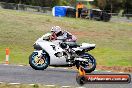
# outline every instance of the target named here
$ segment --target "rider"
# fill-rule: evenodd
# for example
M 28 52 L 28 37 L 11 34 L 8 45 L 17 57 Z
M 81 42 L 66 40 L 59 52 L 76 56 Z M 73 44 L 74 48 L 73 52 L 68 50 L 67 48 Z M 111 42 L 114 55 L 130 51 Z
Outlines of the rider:
M 77 38 L 73 35 L 70 33 L 66 31 L 62 31 L 60 27 L 58 26 L 54 26 L 54 28 L 53 26 L 51 30 L 52 36 L 51 34 L 50 40 L 59 40 L 60 39 L 64 41 L 61 43 L 60 44 L 61 48 L 65 49 L 67 51 L 72 55 L 71 48 L 77 45 L 76 42 Z M 68 61 L 68 62 L 73 59 L 71 55 L 69 59 L 68 57 L 66 61 Z
M 51 29 L 52 36 L 51 34 L 50 40 L 56 40 L 63 39 L 64 41 L 65 42 L 69 44 L 75 44 L 77 39 L 75 36 L 70 33 L 66 31 L 62 31 L 60 27 L 58 26 L 53 26 Z

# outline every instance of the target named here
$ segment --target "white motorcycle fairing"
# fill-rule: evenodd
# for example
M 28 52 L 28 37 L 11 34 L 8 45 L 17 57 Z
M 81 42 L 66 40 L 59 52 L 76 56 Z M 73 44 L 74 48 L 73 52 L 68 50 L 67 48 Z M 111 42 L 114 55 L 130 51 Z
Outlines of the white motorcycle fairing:
M 78 47 L 76 48 L 71 48 L 76 51 L 81 51 L 85 49 L 92 48 L 92 47 L 95 48 L 96 44 L 83 43 Z
M 81 49 L 85 49 L 89 48 L 94 47 L 97 45 L 95 44 L 83 43 L 82 44 L 79 48 Z
M 64 50 L 60 47 L 49 41 L 44 41 L 43 39 L 43 42 L 39 42 L 41 41 L 37 42 L 37 43 L 39 46 L 47 52 L 50 58 L 50 65 L 67 65 L 68 63 L 66 61 L 66 57 L 62 55 L 63 56 L 58 57 L 54 54 L 59 53 L 63 54 Z M 35 50 L 35 52 L 36 52 L 36 51 Z

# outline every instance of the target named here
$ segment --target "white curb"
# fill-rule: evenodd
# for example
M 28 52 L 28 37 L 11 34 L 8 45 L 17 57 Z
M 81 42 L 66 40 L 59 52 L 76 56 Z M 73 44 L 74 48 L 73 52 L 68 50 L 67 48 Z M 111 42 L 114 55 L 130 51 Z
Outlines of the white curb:
M 12 85 L 18 85 L 22 83 L 20 83 L 8 83 Z
M 68 88 L 72 86 L 70 86 L 61 86 L 61 88 Z
M 0 82 L 1 85 L 3 82 Z
M 34 86 L 36 84 L 30 84 L 28 85 Z
M 44 85 L 50 87 L 55 87 L 55 85 Z
M 20 66 L 25 66 L 23 65 L 17 65 Z
M 48 67 L 51 68 L 56 68 L 54 67 Z

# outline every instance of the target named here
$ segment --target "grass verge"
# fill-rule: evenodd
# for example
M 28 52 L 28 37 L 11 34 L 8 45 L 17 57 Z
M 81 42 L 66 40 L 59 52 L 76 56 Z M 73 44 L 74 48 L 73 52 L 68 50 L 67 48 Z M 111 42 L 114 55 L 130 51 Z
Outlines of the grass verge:
M 57 25 L 61 26 L 62 28 L 69 31 L 77 36 L 79 44 L 80 43 L 85 42 L 94 43 L 97 45 L 95 50 L 91 51 L 90 53 L 96 58 L 97 62 L 98 65 L 113 66 L 132 66 L 132 23 L 122 22 L 104 22 L 85 20 L 81 19 L 67 18 L 54 17 L 42 14 L 35 14 L 26 12 L 22 12 L 10 10 L 4 10 L 0 9 L 0 63 L 4 63 L 5 61 L 5 50 L 6 48 L 10 48 L 10 63 L 13 64 L 28 64 L 28 58 L 31 53 L 32 53 L 33 49 L 32 45 L 37 39 L 38 38 L 44 34 L 49 31 L 52 26 Z

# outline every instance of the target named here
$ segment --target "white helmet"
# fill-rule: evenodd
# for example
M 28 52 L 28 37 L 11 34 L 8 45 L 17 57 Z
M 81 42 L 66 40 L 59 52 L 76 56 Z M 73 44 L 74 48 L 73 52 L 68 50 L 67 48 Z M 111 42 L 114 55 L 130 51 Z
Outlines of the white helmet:
M 55 32 L 56 34 L 62 31 L 60 27 L 59 26 L 55 26 L 51 28 L 51 32 Z

